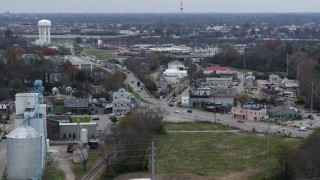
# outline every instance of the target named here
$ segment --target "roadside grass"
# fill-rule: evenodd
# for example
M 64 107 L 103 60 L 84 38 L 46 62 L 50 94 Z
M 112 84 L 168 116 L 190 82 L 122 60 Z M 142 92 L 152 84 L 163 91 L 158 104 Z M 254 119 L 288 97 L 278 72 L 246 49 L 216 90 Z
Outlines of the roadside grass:
M 153 104 L 148 101 L 144 99 L 135 91 L 132 92 L 132 93 L 136 98 L 142 102 L 150 104 Z
M 114 59 L 119 58 L 123 58 L 123 56 L 113 55 L 112 55 L 110 54 L 115 52 L 114 50 L 95 49 L 93 48 L 85 48 L 84 51 L 87 55 L 91 56 L 95 56 L 98 59 L 103 60 Z M 102 55 L 102 54 L 106 53 L 104 54 L 109 54 L 111 55 Z
M 71 118 L 71 122 L 73 123 L 77 123 L 79 118 L 80 122 L 83 122 L 81 123 L 86 122 L 91 122 L 91 117 L 76 117 L 72 116 Z
M 164 129 L 167 131 L 197 131 L 214 130 L 233 130 L 233 128 L 219 124 L 210 122 L 199 122 L 197 123 L 175 123 L 169 124 L 169 123 L 164 126 Z
M 76 179 L 81 179 L 80 177 L 85 175 L 97 162 L 102 156 L 102 155 L 101 151 L 97 150 L 91 150 L 89 153 L 88 160 L 87 158 L 86 165 L 86 169 L 85 171 L 81 169 L 81 163 L 76 163 L 72 162 L 72 169 L 76 177 Z
M 236 172 L 245 172 L 249 169 L 253 169 L 254 173 L 247 174 L 249 175 L 244 178 L 247 179 L 264 178 L 265 172 L 267 152 L 267 135 L 263 134 L 246 132 L 229 133 L 219 132 L 209 133 L 177 133 L 157 134 L 154 139 L 156 151 L 156 161 L 155 168 L 158 173 L 184 173 L 203 174 L 208 176 L 211 178 L 223 177 Z M 195 124 L 166 124 L 164 128 L 167 130 L 225 130 L 229 128 L 216 126 L 215 124 L 201 123 Z M 270 149 L 271 149 L 281 142 L 286 141 L 296 145 L 300 144 L 303 140 L 299 139 L 283 137 L 275 135 L 270 135 Z M 275 167 L 277 164 L 275 157 L 270 156 L 270 167 Z
M 64 172 L 60 170 L 55 168 L 56 167 L 51 166 L 47 166 L 44 172 L 44 174 L 42 178 L 46 180 L 64 180 L 66 179 L 65 176 Z
M 53 107 L 52 114 L 61 113 L 63 113 L 63 107 L 65 106 L 61 105 L 54 105 Z

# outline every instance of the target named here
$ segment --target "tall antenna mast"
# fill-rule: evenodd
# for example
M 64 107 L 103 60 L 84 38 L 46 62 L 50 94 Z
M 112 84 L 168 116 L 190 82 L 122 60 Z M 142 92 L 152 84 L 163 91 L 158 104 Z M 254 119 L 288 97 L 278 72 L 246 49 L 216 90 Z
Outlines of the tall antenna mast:
M 181 0 L 180 5 L 180 38 L 182 38 L 182 16 L 183 8 L 183 4 Z

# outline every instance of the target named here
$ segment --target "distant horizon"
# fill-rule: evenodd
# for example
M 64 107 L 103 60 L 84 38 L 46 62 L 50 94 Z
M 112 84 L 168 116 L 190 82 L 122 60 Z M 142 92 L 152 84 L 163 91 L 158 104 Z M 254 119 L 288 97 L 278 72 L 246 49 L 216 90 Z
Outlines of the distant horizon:
M 254 0 L 207 0 L 160 0 L 162 1 L 154 0 L 107 0 L 109 1 L 101 0 L 88 1 L 86 0 L 57 0 L 53 1 L 45 0 L 27 0 L 23 1 L 19 0 L 1 0 L 0 7 L 0 12 L 23 13 L 179 13 L 181 5 L 180 4 L 182 1 L 183 12 L 186 13 L 259 13 L 310 13 L 308 12 L 320 13 L 320 1 L 318 0 Z
M 180 12 L 11 12 L 8 11 L 4 12 L 0 12 L 0 16 L 1 14 L 3 15 L 7 13 L 12 14 L 180 14 Z M 183 12 L 183 14 L 320 14 L 320 12 Z

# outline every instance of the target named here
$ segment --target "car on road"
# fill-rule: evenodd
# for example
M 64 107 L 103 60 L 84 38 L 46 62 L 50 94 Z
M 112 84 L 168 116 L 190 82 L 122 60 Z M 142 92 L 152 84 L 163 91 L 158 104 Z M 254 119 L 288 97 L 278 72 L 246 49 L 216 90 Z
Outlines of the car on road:
M 175 110 L 175 113 L 179 113 L 179 110 Z
M 192 113 L 192 110 L 190 109 L 186 111 L 189 113 Z
M 134 81 L 131 81 L 131 83 L 134 83 Z
M 244 123 L 244 121 L 243 120 L 239 120 L 236 122 L 240 123 Z
M 66 112 L 65 115 L 72 115 L 72 112 Z
M 92 116 L 92 120 L 99 120 L 99 117 L 97 115 L 93 115 L 95 116 Z
M 307 131 L 308 130 L 307 127 L 299 127 L 298 130 L 301 131 Z

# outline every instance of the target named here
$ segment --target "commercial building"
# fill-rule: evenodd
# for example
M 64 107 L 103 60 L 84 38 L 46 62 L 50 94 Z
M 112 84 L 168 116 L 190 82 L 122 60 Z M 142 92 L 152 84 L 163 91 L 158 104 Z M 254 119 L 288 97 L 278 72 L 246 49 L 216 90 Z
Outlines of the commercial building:
M 220 105 L 227 106 L 233 106 L 234 102 L 234 98 L 235 98 L 237 94 L 236 89 L 230 88 L 200 88 L 194 92 L 190 93 L 189 92 L 190 100 L 189 98 L 190 107 L 199 108 L 204 108 L 209 105 L 217 105 L 222 106 Z
M 163 73 L 165 77 L 173 77 L 182 78 L 186 76 L 187 76 L 187 71 L 183 63 L 179 61 L 175 60 L 176 61 L 173 61 L 169 63 L 168 64 L 168 69 L 166 69 Z
M 298 109 L 293 105 L 295 104 L 290 103 L 286 103 L 286 104 L 272 108 L 268 110 L 268 115 L 269 113 L 270 118 L 298 118 L 300 114 L 299 113 Z
M 209 67 L 205 67 L 203 70 L 204 75 L 208 75 L 213 73 L 220 74 L 228 73 L 228 67 L 216 66 L 213 66 Z
M 267 113 L 267 109 L 263 107 L 254 107 L 246 108 L 236 107 L 232 107 L 231 111 L 233 118 L 240 119 L 242 119 L 254 121 L 262 121 L 270 119 Z
M 80 125 L 79 127 L 78 123 L 59 123 L 59 128 L 60 138 L 63 139 L 78 139 L 79 137 L 79 129 L 80 129 L 84 128 L 88 130 L 88 138 L 96 138 L 97 136 L 97 128 L 98 124 L 95 122 L 91 122 L 87 123 L 79 123 Z

